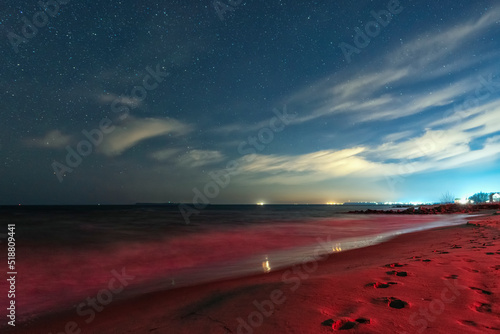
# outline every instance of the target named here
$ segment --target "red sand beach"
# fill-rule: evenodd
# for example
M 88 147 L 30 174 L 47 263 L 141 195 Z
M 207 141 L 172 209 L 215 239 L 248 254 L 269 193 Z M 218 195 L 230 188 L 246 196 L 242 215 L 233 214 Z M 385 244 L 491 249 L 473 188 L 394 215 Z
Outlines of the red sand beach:
M 74 310 L 33 320 L 27 324 L 18 324 L 14 333 L 138 333 L 246 333 L 328 333 L 338 330 L 355 333 L 500 333 L 500 216 L 490 212 L 486 215 L 470 219 L 470 224 L 403 235 L 375 246 L 332 254 L 319 261 L 311 261 L 288 269 L 255 276 L 154 293 L 124 301 L 113 301 L 91 319 L 77 315 Z

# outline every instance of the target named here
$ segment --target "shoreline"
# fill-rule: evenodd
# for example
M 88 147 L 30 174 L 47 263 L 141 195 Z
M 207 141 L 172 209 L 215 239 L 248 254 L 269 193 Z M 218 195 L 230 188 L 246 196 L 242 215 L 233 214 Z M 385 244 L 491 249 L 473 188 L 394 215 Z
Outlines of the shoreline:
M 370 209 L 362 210 L 348 211 L 349 214 L 386 214 L 409 215 L 431 215 L 454 214 L 479 213 L 482 211 L 493 211 L 500 210 L 500 205 L 497 201 L 492 203 L 464 204 L 451 203 L 447 204 L 425 205 L 413 206 L 399 210 L 389 209 L 391 210 L 376 210 Z
M 482 222 L 480 227 L 471 224 L 440 228 L 401 235 L 377 245 L 332 254 L 322 261 L 314 261 L 265 274 L 152 293 L 121 301 L 117 300 L 109 304 L 88 323 L 73 310 L 45 316 L 17 326 L 15 330 L 7 328 L 7 332 L 32 333 L 252 333 L 305 333 L 309 332 L 330 333 L 335 328 L 349 329 L 352 333 L 419 333 L 428 330 L 433 333 L 446 333 L 461 330 L 470 333 L 483 333 L 500 329 L 498 297 L 500 291 L 497 283 L 500 267 L 499 216 L 492 215 L 472 218 L 472 222 Z

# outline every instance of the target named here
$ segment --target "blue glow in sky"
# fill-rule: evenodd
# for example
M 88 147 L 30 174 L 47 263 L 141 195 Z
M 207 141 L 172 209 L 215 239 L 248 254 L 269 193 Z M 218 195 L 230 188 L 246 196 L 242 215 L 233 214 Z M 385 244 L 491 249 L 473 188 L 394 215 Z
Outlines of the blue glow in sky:
M 437 201 L 447 190 L 459 197 L 482 191 L 500 191 L 500 79 L 498 61 L 500 54 L 500 6 L 494 1 L 340 1 L 319 2 L 301 1 L 218 1 L 183 1 L 155 2 L 109 1 L 89 4 L 66 0 L 41 6 L 35 2 L 6 0 L 0 6 L 1 63 L 0 82 L 0 204 L 72 204 L 156 202 L 190 202 L 231 203 L 316 203 L 358 201 Z

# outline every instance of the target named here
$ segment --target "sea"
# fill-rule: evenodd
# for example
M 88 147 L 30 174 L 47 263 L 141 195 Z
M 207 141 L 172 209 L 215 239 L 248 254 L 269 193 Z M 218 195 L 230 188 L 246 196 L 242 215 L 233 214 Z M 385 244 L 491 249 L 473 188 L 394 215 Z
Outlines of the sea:
M 0 250 L 3 259 L 8 252 L 8 224 L 14 224 L 16 286 L 15 296 L 17 322 L 23 322 L 46 314 L 72 309 L 94 297 L 109 298 L 109 289 L 113 286 L 112 299 L 124 299 L 147 293 L 201 284 L 208 282 L 252 275 L 261 275 L 300 263 L 317 261 L 325 255 L 373 245 L 401 234 L 444 226 L 466 224 L 466 215 L 428 215 L 348 214 L 350 210 L 392 209 L 388 206 L 310 205 L 211 205 L 191 213 L 189 219 L 182 215 L 178 205 L 86 206 L 0 206 Z M 4 279 L 0 281 L 0 290 L 3 295 L 9 290 L 8 282 Z M 3 271 L 10 272 L 5 261 Z

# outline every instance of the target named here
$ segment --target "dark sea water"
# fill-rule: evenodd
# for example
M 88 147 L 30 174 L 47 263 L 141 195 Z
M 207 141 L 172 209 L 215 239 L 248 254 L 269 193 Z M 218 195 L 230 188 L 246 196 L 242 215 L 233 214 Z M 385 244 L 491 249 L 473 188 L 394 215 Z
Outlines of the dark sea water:
M 168 206 L 84 206 L 62 207 L 0 207 L 0 252 L 7 255 L 7 224 L 15 224 L 17 281 L 16 286 L 17 317 L 21 321 L 39 315 L 73 308 L 88 297 L 96 296 L 104 289 L 109 289 L 110 281 L 116 283 L 116 273 L 125 273 L 129 278 L 124 289 L 113 295 L 113 299 L 124 298 L 153 291 L 169 289 L 223 279 L 267 272 L 302 262 L 314 260 L 316 256 L 376 244 L 398 234 L 431 228 L 466 223 L 464 215 L 431 215 L 423 216 L 395 215 L 364 215 L 344 214 L 348 211 L 371 208 L 384 209 L 389 207 L 306 205 L 213 205 L 191 216 L 188 223 L 181 215 L 177 206 Z M 0 291 L 8 291 L 6 280 L 1 280 Z

